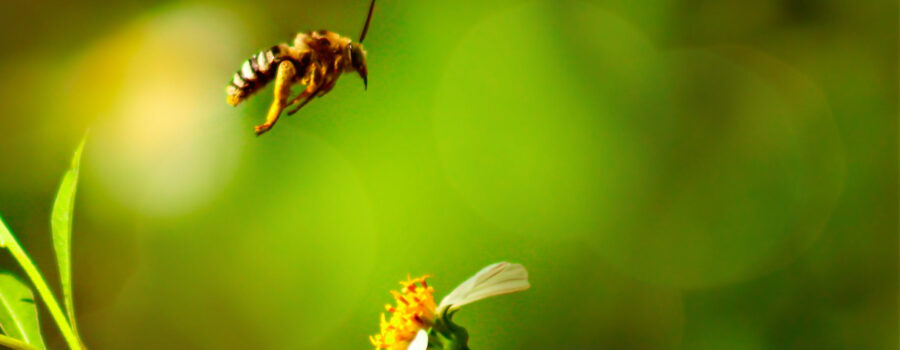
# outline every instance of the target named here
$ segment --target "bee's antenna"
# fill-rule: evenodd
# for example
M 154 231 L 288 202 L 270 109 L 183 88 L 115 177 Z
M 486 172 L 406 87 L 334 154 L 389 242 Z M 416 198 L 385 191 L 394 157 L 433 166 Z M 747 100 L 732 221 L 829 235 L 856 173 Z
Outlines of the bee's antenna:
M 366 36 L 373 13 L 374 8 L 375 4 L 375 0 L 372 0 L 369 8 L 367 18 L 363 29 L 358 42 L 362 43 L 362 42 Z

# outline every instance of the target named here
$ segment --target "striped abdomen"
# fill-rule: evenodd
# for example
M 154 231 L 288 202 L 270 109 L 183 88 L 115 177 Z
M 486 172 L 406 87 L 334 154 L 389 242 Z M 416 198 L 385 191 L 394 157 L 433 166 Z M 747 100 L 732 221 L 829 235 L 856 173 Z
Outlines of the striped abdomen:
M 285 56 L 285 52 L 288 48 L 282 44 L 260 52 L 252 56 L 251 58 L 244 62 L 240 70 L 235 73 L 232 80 L 227 88 L 227 101 L 230 105 L 235 106 L 252 94 L 263 87 L 275 76 L 278 66 Z

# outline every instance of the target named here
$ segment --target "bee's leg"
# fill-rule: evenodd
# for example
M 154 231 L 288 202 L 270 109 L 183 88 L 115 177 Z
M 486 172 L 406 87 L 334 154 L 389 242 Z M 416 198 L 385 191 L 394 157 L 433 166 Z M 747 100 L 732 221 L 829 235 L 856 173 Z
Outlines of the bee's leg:
M 294 83 L 296 76 L 296 71 L 294 65 L 289 61 L 282 61 L 279 65 L 275 81 L 274 94 L 274 98 L 267 115 L 265 123 L 255 127 L 256 134 L 260 135 L 268 131 L 277 121 L 282 111 L 288 104 L 286 103 L 290 94 L 290 86 Z
M 336 84 L 336 82 L 340 76 L 337 72 L 334 76 L 325 83 L 317 94 L 319 96 L 323 96 L 332 90 Z
M 298 111 L 315 97 L 319 97 L 323 96 L 332 90 L 335 85 L 340 73 L 326 75 L 322 78 L 323 82 L 320 84 L 316 84 L 310 83 L 305 91 L 293 101 L 290 103 L 292 104 L 303 98 L 302 102 L 292 110 L 288 111 L 288 115 L 292 115 Z
M 288 103 L 287 106 L 290 106 L 302 101 L 305 102 L 318 88 L 316 84 L 310 83 L 303 92 L 302 92 L 295 98 Z M 295 108 L 287 113 L 289 115 L 296 113 L 298 109 L 299 111 L 299 107 Z M 304 102 L 300 105 L 305 104 Z
M 296 107 L 286 113 L 289 115 L 292 115 L 298 111 L 308 103 L 315 97 L 316 97 L 321 90 L 322 86 L 318 86 L 311 83 L 295 100 L 290 103 L 292 104 L 298 101 L 302 100 Z
M 300 81 L 300 83 L 306 85 L 305 90 L 299 95 L 288 103 L 288 106 L 295 104 L 308 98 L 314 91 L 318 90 L 319 83 L 322 79 L 321 75 L 318 74 L 319 71 L 316 63 L 311 63 L 308 67 L 303 77 Z M 300 108 L 296 108 L 287 114 L 292 115 Z
M 288 115 L 292 115 L 298 111 L 308 103 L 315 97 L 319 95 L 322 88 L 326 86 L 328 82 L 326 81 L 327 77 L 319 74 L 319 70 L 312 66 L 312 72 L 305 90 L 296 98 L 290 104 L 303 100 L 298 105 L 287 113 Z

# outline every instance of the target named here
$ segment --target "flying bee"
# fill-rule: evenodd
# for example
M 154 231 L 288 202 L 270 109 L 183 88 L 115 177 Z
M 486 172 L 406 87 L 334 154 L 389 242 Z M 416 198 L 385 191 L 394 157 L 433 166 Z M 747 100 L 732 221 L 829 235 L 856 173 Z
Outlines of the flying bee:
M 332 90 L 342 73 L 357 72 L 367 88 L 367 76 L 366 53 L 361 44 L 367 33 L 376 1 L 372 0 L 369 7 L 367 18 L 358 42 L 354 44 L 351 39 L 326 30 L 321 30 L 297 34 L 292 45 L 283 43 L 257 53 L 243 63 L 241 69 L 236 72 L 226 90 L 228 103 L 234 107 L 265 86 L 274 79 L 274 99 L 268 111 L 265 123 L 255 127 L 256 134 L 260 135 L 270 130 L 279 118 L 283 110 L 296 104 L 292 110 L 288 111 L 288 115 L 294 114 L 314 98 L 323 96 Z M 298 83 L 306 87 L 296 98 L 290 99 L 291 87 Z

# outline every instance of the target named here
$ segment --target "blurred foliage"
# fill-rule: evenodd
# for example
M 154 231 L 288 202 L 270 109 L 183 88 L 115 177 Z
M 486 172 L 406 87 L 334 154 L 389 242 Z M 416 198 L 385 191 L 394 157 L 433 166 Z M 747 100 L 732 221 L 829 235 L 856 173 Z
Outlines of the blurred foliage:
M 74 307 L 74 301 L 71 271 L 71 250 L 72 228 L 74 213 L 74 205 L 80 167 L 80 162 L 87 137 L 84 137 L 75 151 L 69 168 L 63 176 L 60 186 L 54 201 L 51 216 L 51 228 L 60 281 L 67 318 L 72 328 L 74 334 L 78 335 Z
M 90 126 L 93 140 L 85 149 L 72 241 L 75 305 L 84 342 L 94 349 L 366 348 L 395 282 L 408 274 L 431 274 L 439 296 L 479 267 L 498 260 L 521 261 L 531 272 L 533 290 L 464 309 L 454 320 L 468 329 L 472 349 L 896 349 L 898 345 L 897 94 L 897 1 L 783 0 L 742 1 L 504 0 L 438 2 L 380 0 L 368 38 L 369 90 L 354 76 L 343 77 L 334 90 L 258 139 L 251 133 L 270 103 L 271 87 L 238 108 L 227 107 L 223 88 L 243 59 L 300 31 L 325 28 L 356 37 L 368 1 L 63 1 L 0 3 L 0 73 L 7 81 L 0 86 L 0 212 L 50 280 L 57 278 L 47 224 L 55 188 L 79 137 Z M 55 332 L 44 332 L 49 349 L 65 343 Z M 3 268 L 16 266 L 12 258 L 2 257 Z
M 51 290 L 44 276 L 0 217 L 0 248 L 12 258 L 30 281 L 30 285 L 22 282 L 8 271 L 2 271 L 0 282 L 0 308 L 0 328 L 4 332 L 0 337 L 0 345 L 15 350 L 45 349 L 35 301 L 31 287 L 35 288 L 42 302 L 71 350 L 84 350 L 84 345 L 75 326 L 74 301 L 72 291 L 71 260 L 71 237 L 74 203 L 82 154 L 87 137 L 81 140 L 72 158 L 70 167 L 65 173 L 54 201 L 50 219 L 54 252 L 55 252 L 66 311 L 61 308 L 57 298 Z
M 7 271 L 2 271 L 0 275 L 0 307 L 0 327 L 5 335 L 10 337 L 36 349 L 45 349 L 37 316 L 37 311 L 34 296 L 29 286 Z

